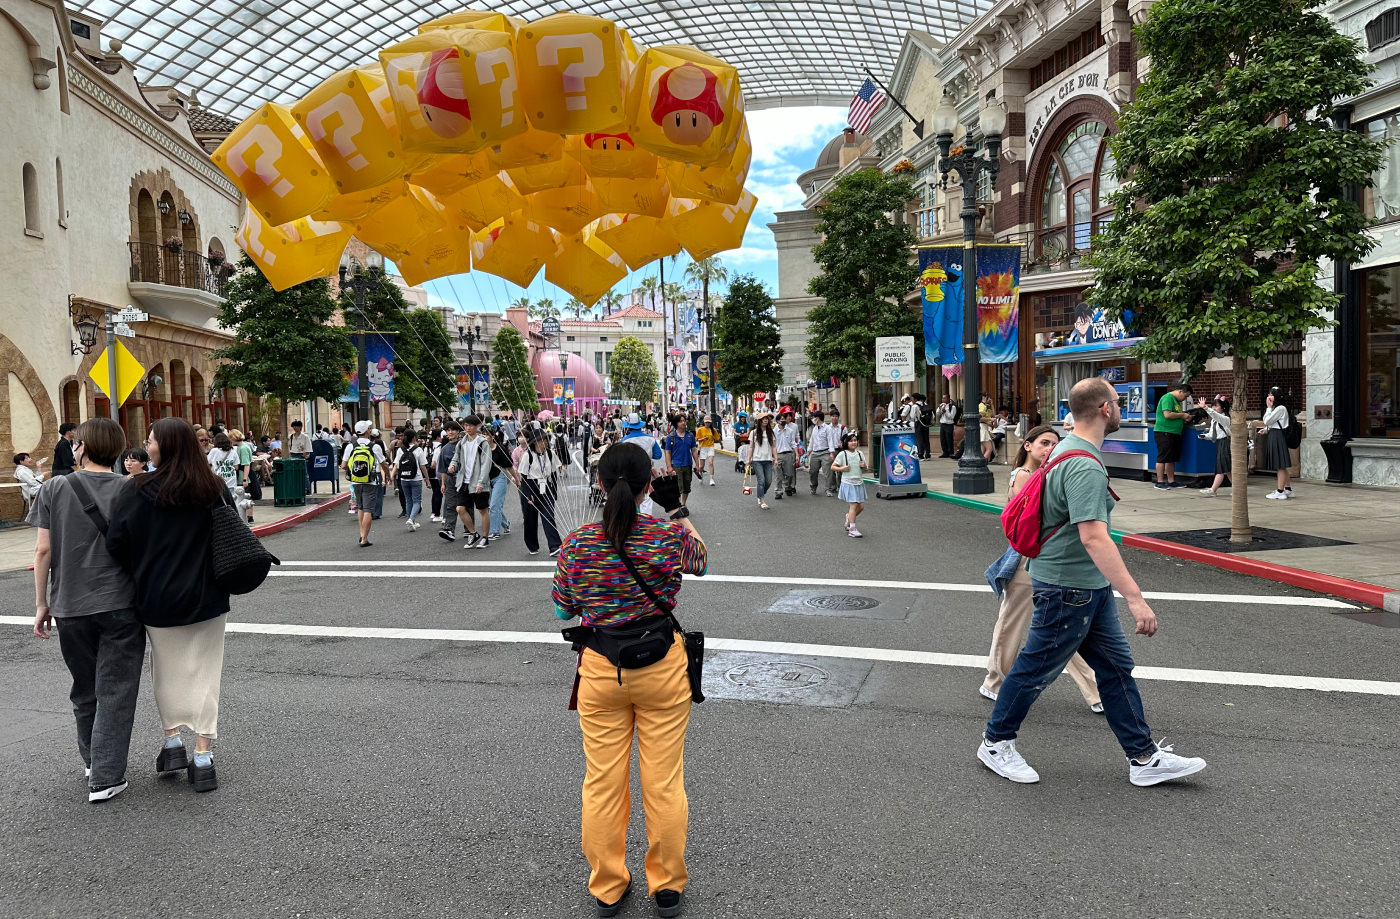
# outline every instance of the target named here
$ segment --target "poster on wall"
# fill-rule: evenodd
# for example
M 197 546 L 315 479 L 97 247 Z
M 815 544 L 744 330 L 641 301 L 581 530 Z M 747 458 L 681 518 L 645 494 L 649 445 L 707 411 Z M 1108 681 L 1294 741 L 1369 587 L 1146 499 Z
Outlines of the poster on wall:
M 912 431 L 907 429 L 900 431 L 883 433 L 882 444 L 886 482 L 891 485 L 921 485 L 921 471 L 917 455 L 917 448 Z
M 977 249 L 978 269 L 977 295 L 979 322 L 978 343 L 980 361 L 984 364 L 1012 363 L 1018 359 L 1020 246 L 980 245 Z M 946 366 L 960 364 L 963 359 L 963 250 L 960 246 L 919 249 L 925 358 L 928 363 Z
M 395 356 L 392 334 L 365 333 L 364 337 L 368 371 L 367 376 L 371 402 L 392 402 L 394 398 Z M 345 374 L 346 390 L 339 400 L 343 403 L 355 403 L 359 401 L 359 381 L 357 372 Z M 357 334 L 352 337 L 352 342 L 359 338 Z

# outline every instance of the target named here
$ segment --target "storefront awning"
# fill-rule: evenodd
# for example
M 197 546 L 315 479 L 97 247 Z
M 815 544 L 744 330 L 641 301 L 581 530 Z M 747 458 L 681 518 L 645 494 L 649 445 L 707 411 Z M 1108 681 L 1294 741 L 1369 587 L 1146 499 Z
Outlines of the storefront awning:
M 1143 341 L 1142 337 L 1120 339 L 1039 350 L 1033 353 L 1036 364 L 1050 364 L 1080 361 L 1090 361 L 1119 358 L 1126 359 L 1124 351 Z

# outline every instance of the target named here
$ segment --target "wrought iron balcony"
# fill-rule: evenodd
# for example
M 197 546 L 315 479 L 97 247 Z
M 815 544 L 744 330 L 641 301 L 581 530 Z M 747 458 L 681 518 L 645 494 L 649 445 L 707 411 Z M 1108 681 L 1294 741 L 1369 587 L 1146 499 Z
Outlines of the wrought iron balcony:
M 232 265 L 224 261 L 213 262 L 196 251 L 171 249 L 161 244 L 132 242 L 128 245 L 130 256 L 130 281 L 135 283 L 158 284 L 200 291 L 221 298 L 226 297 L 226 284 Z

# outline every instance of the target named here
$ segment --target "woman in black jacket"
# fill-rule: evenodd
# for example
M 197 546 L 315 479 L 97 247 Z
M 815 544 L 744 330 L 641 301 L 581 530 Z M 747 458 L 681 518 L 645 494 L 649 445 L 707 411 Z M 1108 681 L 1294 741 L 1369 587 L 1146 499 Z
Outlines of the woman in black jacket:
M 229 497 L 226 486 L 205 461 L 193 428 L 181 418 L 166 418 L 156 421 L 145 444 L 157 471 L 140 475 L 122 492 L 114 506 L 107 537 L 109 551 L 133 577 L 137 618 L 145 627 L 151 647 L 151 665 L 155 699 L 165 730 L 165 741 L 156 761 L 159 774 L 187 769 L 189 780 L 198 792 L 218 788 L 211 747 L 216 736 L 226 616 L 230 608 L 229 595 L 215 587 L 210 554 L 211 510 Z M 191 760 L 181 738 L 182 727 L 196 733 L 194 755 Z

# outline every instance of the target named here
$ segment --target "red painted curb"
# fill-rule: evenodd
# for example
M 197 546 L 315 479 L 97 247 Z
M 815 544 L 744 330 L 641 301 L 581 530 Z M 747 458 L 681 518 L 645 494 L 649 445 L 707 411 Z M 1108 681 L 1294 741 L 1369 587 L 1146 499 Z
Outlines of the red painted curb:
M 1217 551 L 1197 548 L 1141 535 L 1123 534 L 1122 545 L 1151 551 L 1161 554 L 1210 564 L 1239 573 L 1279 581 L 1286 584 L 1367 604 L 1379 608 L 1384 608 L 1385 595 L 1392 592 L 1392 588 L 1337 577 Z
M 274 534 L 298 525 L 327 511 L 346 502 L 350 499 L 350 493 L 348 489 L 338 495 L 296 514 L 287 517 L 275 522 L 250 528 L 255 536 L 262 537 Z

